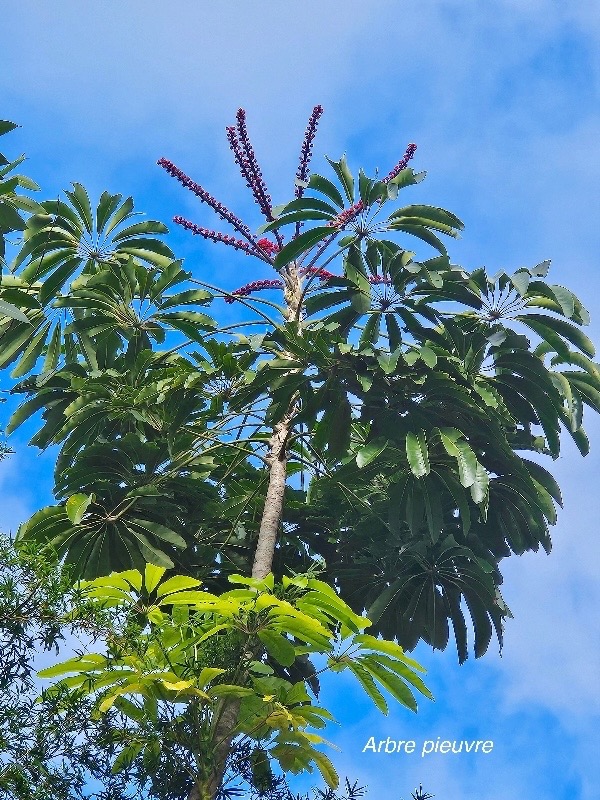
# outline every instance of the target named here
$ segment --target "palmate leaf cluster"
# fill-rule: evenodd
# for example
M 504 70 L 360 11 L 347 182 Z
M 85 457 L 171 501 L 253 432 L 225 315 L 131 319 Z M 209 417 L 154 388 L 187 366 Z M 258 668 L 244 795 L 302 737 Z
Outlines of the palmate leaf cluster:
M 29 197 L 21 193 L 22 189 L 36 191 L 40 188 L 34 181 L 22 174 L 15 172 L 25 159 L 24 155 L 14 160 L 10 160 L 0 152 L 0 281 L 1 283 L 6 264 L 5 258 L 6 252 L 7 236 L 23 231 L 26 226 L 25 215 L 33 214 L 42 209 L 39 205 Z M 4 299 L 0 299 L 0 313 L 9 318 L 25 322 L 26 318 L 22 311 L 14 304 Z M 0 120 L 0 137 L 12 131 L 18 126 L 14 123 L 6 120 Z
M 270 760 L 277 760 L 284 772 L 296 774 L 317 767 L 328 785 L 335 789 L 339 780 L 330 759 L 313 745 L 326 742 L 315 730 L 323 728 L 332 714 L 312 702 L 304 681 L 276 675 L 294 666 L 297 659 L 318 654 L 325 657 L 325 669 L 351 672 L 378 708 L 387 713 L 387 705 L 382 689 L 406 707 L 416 710 L 415 691 L 432 698 L 418 674 L 424 670 L 396 644 L 362 633 L 370 621 L 354 613 L 326 583 L 308 576 L 286 578 L 277 586 L 272 574 L 262 581 L 231 575 L 228 580 L 237 587 L 218 596 L 202 590 L 200 580 L 177 574 L 164 580 L 165 568 L 147 564 L 144 571 L 130 570 L 82 583 L 84 598 L 104 609 L 118 607 L 125 612 L 122 631 L 117 630 L 107 639 L 107 653 L 87 652 L 39 672 L 41 678 L 64 676 L 49 693 L 75 690 L 96 696 L 98 713 L 105 713 L 114 707 L 139 726 L 133 732 L 129 731 L 112 767 L 115 774 L 129 766 L 139 756 L 159 762 L 164 739 L 172 736 L 179 746 L 193 753 L 198 739 L 209 741 L 223 701 L 237 698 L 240 704 L 237 731 L 242 740 L 255 742 L 254 759 L 265 780 L 273 781 Z M 164 716 L 163 704 L 171 709 L 171 726 L 158 737 L 144 738 L 143 726 Z M 203 769 L 211 769 L 210 755 L 204 755 Z M 134 637 L 129 627 L 132 621 L 139 627 Z
M 56 472 L 57 505 L 42 510 L 20 529 L 19 540 L 50 544 L 86 578 L 152 563 L 203 578 L 211 590 L 225 588 L 228 574 L 249 571 L 267 484 L 266 445 L 270 428 L 295 403 L 294 433 L 289 442 L 288 475 L 300 474 L 288 487 L 275 566 L 279 575 L 321 562 L 324 576 L 359 613 L 367 609 L 376 630 L 410 648 L 420 639 L 442 649 L 453 636 L 461 662 L 467 657 L 469 623 L 474 627 L 476 656 L 485 652 L 494 631 L 501 643 L 504 618 L 510 614 L 500 594 L 502 558 L 551 545 L 549 531 L 562 498 L 556 482 L 540 463 L 545 454 L 557 458 L 564 430 L 585 455 L 589 446 L 581 423 L 585 404 L 597 411 L 600 397 L 593 345 L 580 328 L 590 320 L 580 301 L 567 288 L 545 282 L 548 263 L 490 277 L 482 268 L 470 273 L 451 263 L 439 235 L 455 235 L 463 226 L 454 215 L 432 206 L 404 205 L 384 219 L 382 210 L 423 177 L 407 167 L 388 183 L 362 175 L 355 183 L 344 159 L 332 163 L 338 182 L 313 174 L 304 196 L 274 211 L 275 219 L 260 232 L 292 231 L 291 239 L 272 259 L 281 277 L 305 268 L 304 295 L 296 318 L 266 314 L 283 307 L 259 297 L 244 301 L 258 316 L 222 333 L 204 307 L 220 296 L 186 273 L 161 241 L 161 223 L 142 222 L 119 229 L 133 211 L 129 202 L 105 193 L 94 214 L 82 186 L 28 221 L 24 248 L 13 265 L 11 297 L 18 291 L 31 324 L 5 319 L 2 362 L 15 364 L 13 376 L 24 379 L 14 388 L 28 397 L 9 423 L 10 430 L 40 410 L 44 421 L 32 443 L 61 445 Z M 420 262 L 403 244 L 408 234 L 436 248 L 439 254 Z M 65 503 L 73 494 L 88 498 L 82 518 L 74 520 Z M 363 207 L 346 226 L 336 223 L 346 201 Z M 337 277 L 324 268 L 339 261 L 343 270 Z M 253 323 L 267 332 L 246 336 Z M 41 231 L 51 235 L 48 252 Z M 400 233 L 398 242 L 381 236 Z
M 145 800 L 149 797 L 174 800 L 187 796 L 195 761 L 191 740 L 198 732 L 192 709 L 168 701 L 165 696 L 153 703 L 139 697 L 128 703 L 125 696 L 106 713 L 97 714 L 98 701 L 93 693 L 72 690 L 35 679 L 41 653 L 47 661 L 54 649 L 80 641 L 90 650 L 103 647 L 105 642 L 113 641 L 113 654 L 121 641 L 133 642 L 146 618 L 125 604 L 102 609 L 98 597 L 85 598 L 86 592 L 74 587 L 68 571 L 49 562 L 47 556 L 22 547 L 18 553 L 7 538 L 0 537 L 0 693 L 3 701 L 0 710 L 0 799 L 9 800 Z M 309 800 L 291 792 L 283 775 L 274 775 L 257 744 L 249 739 L 233 748 L 222 798 L 245 796 L 258 800 Z M 347 783 L 347 792 L 315 791 L 315 796 L 332 800 L 354 800 L 361 796 L 358 785 Z M 227 658 L 230 666 L 235 662 L 230 651 L 216 645 L 203 655 L 211 660 Z M 141 743 L 137 756 L 127 763 L 127 747 Z M 135 702 L 142 709 L 145 702 L 155 713 L 135 713 Z M 185 577 L 178 585 L 196 588 L 197 582 Z M 157 741 L 161 759 L 154 757 Z M 144 650 L 138 641 L 137 653 Z

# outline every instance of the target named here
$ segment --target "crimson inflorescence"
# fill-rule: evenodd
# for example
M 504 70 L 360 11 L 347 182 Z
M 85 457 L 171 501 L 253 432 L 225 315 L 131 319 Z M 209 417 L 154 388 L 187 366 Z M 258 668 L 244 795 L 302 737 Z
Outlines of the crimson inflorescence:
M 234 296 L 247 296 L 254 292 L 272 288 L 283 288 L 283 281 L 274 279 L 276 280 L 264 280 L 254 281 L 243 286 L 231 293 L 230 296 L 225 297 L 225 302 L 229 303 L 233 303 L 237 297 Z
M 173 221 L 196 235 L 200 235 L 207 239 L 217 242 L 221 242 L 231 246 L 236 250 L 240 250 L 249 255 L 253 254 L 253 248 L 246 242 L 229 235 L 201 227 L 180 216 L 174 216 Z
M 257 246 L 267 254 L 267 255 L 271 256 L 279 252 L 281 248 L 278 244 L 272 242 L 266 238 L 262 238 L 257 241 Z
M 317 267 L 307 267 L 299 269 L 299 273 L 304 276 L 306 275 L 317 276 L 322 280 L 326 280 L 330 278 L 336 277 L 334 274 L 324 269 Z
M 240 108 L 236 115 L 236 126 L 227 127 L 226 131 L 231 151 L 243 177 L 246 181 L 246 185 L 251 191 L 261 211 L 269 221 L 273 220 L 272 211 L 272 202 L 265 183 L 249 138 L 246 123 L 246 111 Z
M 306 182 L 308 178 L 308 169 L 312 154 L 313 145 L 319 120 L 324 111 L 322 105 L 317 105 L 313 110 L 308 122 L 304 137 L 300 155 L 299 165 L 296 174 L 296 178 L 299 183 L 296 184 L 295 195 L 298 198 L 302 198 L 305 188 L 302 184 Z
M 382 182 L 386 184 L 398 175 L 403 170 L 407 167 L 408 163 L 413 157 L 418 145 L 414 143 L 410 143 L 407 147 L 403 157 L 398 163 L 384 179 Z
M 228 222 L 239 232 L 247 238 L 251 240 L 254 238 L 250 230 L 241 220 L 222 204 L 215 199 L 208 191 L 194 181 L 168 159 L 160 158 L 157 163 L 167 171 L 171 176 L 176 178 L 180 183 L 191 191 L 203 202 L 209 205 L 223 220 Z
M 326 224 L 330 227 L 334 227 L 340 229 L 344 228 L 344 227 L 364 210 L 364 204 L 362 200 L 359 200 L 358 202 L 338 214 L 334 219 L 331 220 Z

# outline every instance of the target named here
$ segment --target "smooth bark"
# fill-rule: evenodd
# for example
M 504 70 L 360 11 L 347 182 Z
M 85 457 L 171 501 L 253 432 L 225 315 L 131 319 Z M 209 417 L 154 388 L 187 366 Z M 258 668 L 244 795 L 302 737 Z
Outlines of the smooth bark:
M 282 520 L 287 468 L 287 445 L 296 409 L 295 398 L 282 420 L 274 425 L 269 444 L 267 459 L 269 466 L 269 480 L 254 559 L 251 577 L 261 579 L 271 572 L 274 554 Z M 224 702 L 214 729 L 213 740 L 213 768 L 207 780 L 197 782 L 188 796 L 188 800 L 214 800 L 219 790 L 224 776 L 227 758 L 234 738 L 239 713 L 240 699 L 231 699 Z M 284 298 L 286 305 L 284 316 L 288 322 L 299 321 L 301 316 L 302 284 L 295 263 L 288 266 L 282 276 L 284 283 Z
M 287 453 L 286 445 L 290 430 L 293 411 L 288 413 L 285 418 L 275 425 L 273 434 L 271 438 L 268 458 L 270 474 L 264 509 L 261 521 L 251 577 L 261 579 L 271 572 L 274 553 L 282 517 L 286 481 Z

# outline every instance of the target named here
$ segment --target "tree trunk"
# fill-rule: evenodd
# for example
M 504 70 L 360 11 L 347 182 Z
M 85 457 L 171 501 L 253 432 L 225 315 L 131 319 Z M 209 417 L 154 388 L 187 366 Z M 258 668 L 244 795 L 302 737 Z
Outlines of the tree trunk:
M 269 452 L 267 456 L 269 467 L 269 482 L 259 532 L 252 571 L 252 577 L 262 579 L 271 572 L 274 554 L 282 518 L 286 481 L 287 459 L 287 445 L 296 409 L 296 401 L 292 400 L 290 407 L 281 421 L 275 424 L 269 443 Z M 240 703 L 239 699 L 224 700 L 213 734 L 213 767 L 207 780 L 197 782 L 188 796 L 188 800 L 215 800 L 224 776 L 227 758 L 231 747 L 238 718 Z M 300 309 L 302 298 L 302 283 L 295 264 L 290 264 L 282 276 L 284 283 L 284 297 L 286 305 L 284 316 L 288 322 L 300 321 Z
M 273 434 L 271 438 L 268 459 L 270 471 L 269 481 L 254 560 L 251 577 L 261 579 L 271 572 L 274 553 L 283 511 L 283 505 L 286 481 L 287 451 L 286 447 L 291 425 L 293 410 L 291 409 L 281 421 L 275 425 Z
M 224 702 L 213 733 L 214 750 L 212 755 L 213 765 L 207 777 L 196 781 L 188 796 L 188 800 L 214 800 L 222 783 L 228 754 L 230 749 L 239 712 L 240 700 L 237 698 Z

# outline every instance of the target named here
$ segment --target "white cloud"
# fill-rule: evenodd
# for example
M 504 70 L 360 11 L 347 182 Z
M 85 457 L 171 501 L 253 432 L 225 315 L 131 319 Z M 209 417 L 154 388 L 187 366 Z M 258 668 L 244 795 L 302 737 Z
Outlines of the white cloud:
M 549 557 L 542 553 L 511 560 L 506 567 L 506 598 L 516 620 L 508 622 L 505 651 L 497 666 L 502 677 L 506 709 L 522 708 L 531 704 L 541 706 L 560 716 L 565 725 L 573 725 L 600 713 L 600 693 L 597 677 L 600 673 L 600 626 L 595 610 L 600 606 L 600 545 L 597 528 L 597 477 L 600 466 L 600 457 L 596 448 L 585 461 L 570 451 L 556 469 L 560 484 L 565 488 L 565 510 L 559 514 L 559 524 L 553 532 L 554 547 Z M 597 440 L 600 426 L 592 423 L 592 441 Z

